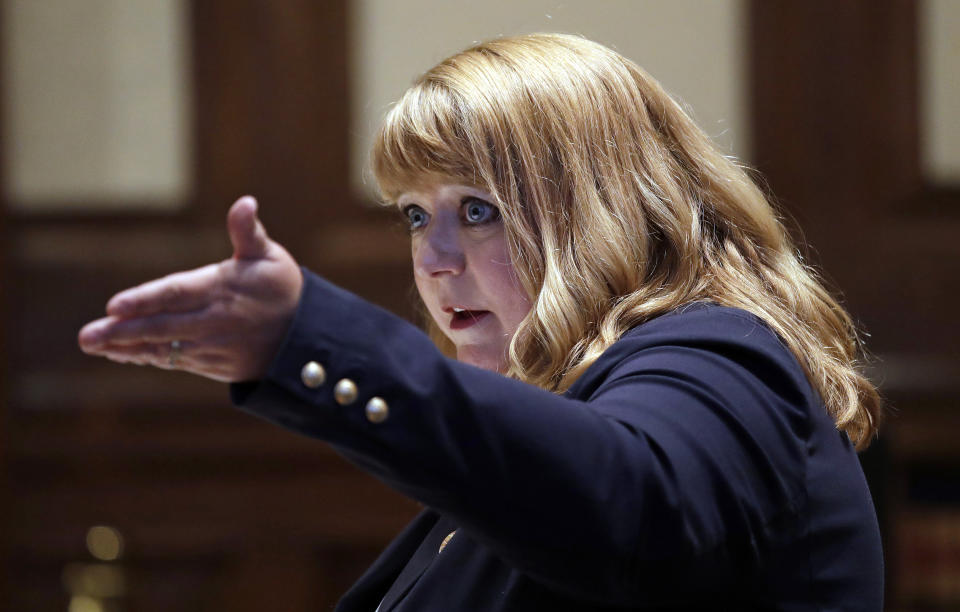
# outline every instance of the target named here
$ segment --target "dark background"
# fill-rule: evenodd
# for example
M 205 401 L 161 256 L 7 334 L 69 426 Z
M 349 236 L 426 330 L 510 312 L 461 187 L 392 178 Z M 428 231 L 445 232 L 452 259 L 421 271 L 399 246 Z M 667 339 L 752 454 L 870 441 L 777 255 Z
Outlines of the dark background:
M 182 374 L 120 366 L 84 356 L 76 348 L 75 335 L 116 290 L 156 276 L 222 259 L 230 250 L 222 227 L 226 208 L 244 190 L 261 198 L 266 226 L 303 264 L 363 296 L 412 318 L 411 278 L 405 239 L 389 216 L 351 192 L 348 176 L 348 0 L 195 0 L 192 4 L 195 190 L 187 206 L 178 213 L 28 214 L 0 207 L 0 289 L 3 326 L 0 338 L 0 479 L 7 501 L 2 508 L 3 583 L 0 604 L 4 610 L 66 610 L 71 599 L 62 577 L 68 564 L 96 565 L 83 540 L 90 525 L 112 525 L 127 544 L 122 559 L 108 563 L 126 577 L 122 596 L 109 601 L 112 610 L 327 610 L 418 508 L 316 443 L 275 429 L 231 409 L 224 386 Z M 870 337 L 871 371 L 890 403 L 888 424 L 863 460 L 878 504 L 887 550 L 889 610 L 945 610 L 960 607 L 960 453 L 957 448 L 960 322 L 954 315 L 960 266 L 960 189 L 928 183 L 920 166 L 918 6 L 909 0 L 753 2 L 748 2 L 748 54 L 754 161 L 783 210 L 804 232 L 796 235 Z

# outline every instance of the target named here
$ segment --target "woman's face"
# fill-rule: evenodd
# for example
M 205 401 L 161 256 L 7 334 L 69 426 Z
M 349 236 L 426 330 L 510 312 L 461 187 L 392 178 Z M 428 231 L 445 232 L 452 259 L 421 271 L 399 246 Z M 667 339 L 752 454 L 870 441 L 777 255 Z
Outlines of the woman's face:
M 403 193 L 397 201 L 408 221 L 411 233 L 412 256 L 417 288 L 432 318 L 456 347 L 458 360 L 490 370 L 505 372 L 507 347 L 514 333 L 531 306 L 514 273 L 509 255 L 502 221 L 489 193 L 479 189 L 454 183 L 437 182 Z

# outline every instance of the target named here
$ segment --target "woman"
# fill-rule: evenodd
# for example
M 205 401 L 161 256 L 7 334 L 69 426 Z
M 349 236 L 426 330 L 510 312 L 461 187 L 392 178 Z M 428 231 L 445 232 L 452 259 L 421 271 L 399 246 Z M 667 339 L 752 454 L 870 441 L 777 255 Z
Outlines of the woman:
M 881 609 L 882 559 L 874 510 L 854 452 L 874 435 L 881 411 L 875 389 L 855 368 L 857 341 L 848 316 L 802 263 L 763 194 L 739 167 L 719 153 L 673 100 L 636 65 L 599 45 L 571 35 L 533 35 L 485 43 L 447 59 L 420 78 L 389 113 L 373 150 L 373 168 L 386 202 L 399 206 L 409 223 L 416 283 L 431 320 L 432 335 L 450 359 L 410 325 L 298 268 L 290 256 L 266 236 L 251 198 L 240 198 L 227 217 L 235 254 L 231 260 L 142 285 L 113 297 L 103 318 L 80 331 L 83 350 L 117 360 L 177 368 L 235 383 L 231 395 L 241 408 L 302 433 L 328 441 L 355 463 L 428 507 L 398 538 L 342 601 L 338 610 L 406 610 Z

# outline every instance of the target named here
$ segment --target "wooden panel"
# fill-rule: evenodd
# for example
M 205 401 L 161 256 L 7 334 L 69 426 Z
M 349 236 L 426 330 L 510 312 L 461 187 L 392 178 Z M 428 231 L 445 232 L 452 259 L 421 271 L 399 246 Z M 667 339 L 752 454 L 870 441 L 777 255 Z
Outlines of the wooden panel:
M 10 326 L 10 301 L 6 296 L 10 295 L 10 233 L 4 204 L 0 195 L 0 449 L 6 448 L 6 441 L 13 439 L 8 423 L 9 385 L 8 373 L 11 365 L 8 350 L 8 330 Z M 13 500 L 13 491 L 6 476 L 8 451 L 0 450 L 0 500 Z M 11 503 L 0 503 L 0 542 L 6 542 L 13 531 L 9 515 Z M 8 572 L 0 571 L 0 603 L 10 600 L 11 584 Z M 0 544 L 0 570 L 8 564 L 6 550 Z M 4 180 L 3 174 L 5 166 L 2 147 L 0 147 L 0 183 Z M 4 111 L 3 80 L 0 78 L 0 117 Z M 0 10 L 0 32 L 4 31 L 3 12 Z M 0 139 L 5 138 L 3 122 L 0 120 Z M 5 51 L 0 43 L 0 55 Z M 4 64 L 0 57 L 0 65 Z
M 202 0 L 192 3 L 196 191 L 185 209 L 175 214 L 128 214 L 96 212 L 57 214 L 0 213 L 0 289 L 2 390 L 0 475 L 10 503 L 2 506 L 4 577 L 11 587 L 0 595 L 0 609 L 64 610 L 69 600 L 60 576 L 68 563 L 97 564 L 84 547 L 85 530 L 93 524 L 112 524 L 126 536 L 126 556 L 118 562 L 129 584 L 121 603 L 130 610 L 327 610 L 419 507 L 348 464 L 324 444 L 285 432 L 231 408 L 225 386 L 183 374 L 119 365 L 87 357 L 76 348 L 76 334 L 83 322 L 99 316 L 108 297 L 119 289 L 177 270 L 194 267 L 230 256 L 223 222 L 230 202 L 246 192 L 258 196 L 267 228 L 303 263 L 368 298 L 409 317 L 413 315 L 408 245 L 393 216 L 352 201 L 347 183 L 347 1 Z
M 198 123 L 216 137 L 199 142 L 199 175 L 205 180 L 198 194 L 199 201 L 228 203 L 248 190 L 262 201 L 262 217 L 278 239 L 296 251 L 301 246 L 303 227 L 317 227 L 351 214 L 352 203 L 347 197 L 347 133 L 346 2 L 318 2 L 299 0 L 271 3 L 260 0 L 244 0 L 240 2 L 195 2 L 196 41 L 202 41 L 197 56 Z M 219 223 L 223 217 L 214 213 L 214 220 Z
M 920 170 L 918 137 L 916 5 L 908 0 L 834 2 L 820 1 L 796 3 L 754 2 L 751 15 L 753 106 L 756 160 L 778 201 L 801 228 L 812 257 L 844 293 L 853 312 L 871 334 L 871 349 L 882 354 L 937 354 L 942 361 L 956 354 L 956 341 L 960 336 L 960 321 L 952 313 L 957 291 L 951 280 L 960 276 L 960 243 L 952 238 L 960 229 L 960 207 L 945 204 L 958 201 L 958 194 L 924 185 Z

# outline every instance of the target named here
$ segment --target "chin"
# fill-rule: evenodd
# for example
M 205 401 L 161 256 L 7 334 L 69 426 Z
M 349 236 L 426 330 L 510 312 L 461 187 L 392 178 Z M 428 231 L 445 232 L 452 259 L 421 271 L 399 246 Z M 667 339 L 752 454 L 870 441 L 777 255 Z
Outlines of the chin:
M 457 347 L 457 360 L 487 370 L 497 372 L 503 372 L 506 368 L 506 361 L 503 357 L 503 352 L 498 350 L 496 351 L 474 346 L 466 346 L 464 347 Z

